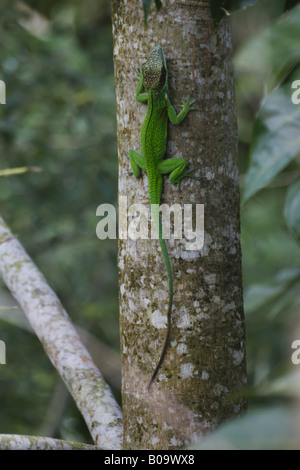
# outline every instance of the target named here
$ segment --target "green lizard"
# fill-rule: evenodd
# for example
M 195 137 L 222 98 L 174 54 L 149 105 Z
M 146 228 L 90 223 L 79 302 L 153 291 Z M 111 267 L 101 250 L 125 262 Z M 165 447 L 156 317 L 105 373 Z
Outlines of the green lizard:
M 147 62 L 137 71 L 139 78 L 135 97 L 138 102 L 147 102 L 147 113 L 141 129 L 141 154 L 134 150 L 129 150 L 129 159 L 134 177 L 139 177 L 142 169 L 147 173 L 152 217 L 159 236 L 159 241 L 167 273 L 169 288 L 169 299 L 167 317 L 167 333 L 160 359 L 154 371 L 148 387 L 148 391 L 155 379 L 164 359 L 170 338 L 171 324 L 171 314 L 173 299 L 173 281 L 172 270 L 165 240 L 162 236 L 162 222 L 159 207 L 162 191 L 163 175 L 168 174 L 171 182 L 179 186 L 182 179 L 188 176 L 199 179 L 189 175 L 191 170 L 184 172 L 188 162 L 183 158 L 174 158 L 163 160 L 166 151 L 167 141 L 167 128 L 168 118 L 175 126 L 181 122 L 192 108 L 194 101 L 190 102 L 188 98 L 182 105 L 182 111 L 177 115 L 167 95 L 168 83 L 168 72 L 162 47 L 157 46 L 151 54 Z M 144 87 L 147 92 L 142 92 Z

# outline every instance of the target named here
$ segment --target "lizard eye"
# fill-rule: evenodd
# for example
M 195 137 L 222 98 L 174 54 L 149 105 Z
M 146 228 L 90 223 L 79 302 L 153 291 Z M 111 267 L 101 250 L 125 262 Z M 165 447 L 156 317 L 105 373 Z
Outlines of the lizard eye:
M 160 85 L 164 85 L 166 80 L 166 72 L 167 72 L 165 67 L 164 64 L 161 70 L 160 79 Z

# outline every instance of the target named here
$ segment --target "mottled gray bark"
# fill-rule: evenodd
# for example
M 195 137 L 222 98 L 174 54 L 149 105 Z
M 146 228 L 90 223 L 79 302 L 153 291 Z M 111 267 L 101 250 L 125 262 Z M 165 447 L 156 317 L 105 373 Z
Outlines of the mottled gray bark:
M 160 14 L 152 11 L 145 31 L 140 2 L 112 0 L 119 159 L 119 196 L 128 196 L 128 205 L 135 203 L 148 204 L 148 188 L 146 176 L 138 180 L 128 174 L 130 167 L 124 153 L 131 148 L 140 150 L 140 129 L 147 107 L 135 101 L 136 74 L 135 69 L 146 60 L 155 46 L 164 46 L 169 74 L 169 95 L 176 108 L 187 95 L 197 99 L 196 108 L 179 127 L 169 126 L 167 157 L 185 157 L 202 181 L 184 179 L 180 193 L 165 177 L 163 203 L 205 204 L 205 243 L 201 251 L 187 251 L 184 240 L 169 240 L 168 247 L 174 275 L 174 301 L 171 340 L 166 359 L 150 392 L 147 391 L 147 385 L 160 356 L 166 332 L 166 316 L 169 286 L 157 240 L 119 240 L 119 257 L 120 308 L 124 427 L 124 447 L 128 449 L 173 449 L 198 440 L 218 424 L 245 409 L 245 401 L 240 394 L 246 380 L 246 369 L 242 291 L 239 210 L 239 184 L 237 162 L 237 133 L 233 70 L 230 19 L 225 18 L 216 29 L 210 16 L 209 1 L 165 0 Z
M 98 447 L 77 442 L 73 442 L 50 438 L 46 437 L 18 435 L 10 434 L 0 434 L 0 449 L 3 450 L 101 450 Z

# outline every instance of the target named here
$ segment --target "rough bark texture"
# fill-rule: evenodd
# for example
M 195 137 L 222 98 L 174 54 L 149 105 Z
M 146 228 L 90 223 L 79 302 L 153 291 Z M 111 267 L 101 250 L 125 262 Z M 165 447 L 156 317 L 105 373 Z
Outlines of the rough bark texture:
M 7 434 L 0 434 L 0 449 L 3 450 L 101 450 L 98 447 L 77 442 L 73 442 L 55 439 L 47 437 L 31 436 Z
M 225 18 L 215 30 L 210 16 L 209 1 L 165 0 L 159 14 L 153 9 L 149 19 L 148 30 L 144 29 L 141 2 L 113 0 L 114 57 L 117 105 L 119 159 L 119 196 L 128 196 L 128 205 L 135 203 L 148 204 L 148 188 L 146 176 L 137 181 L 127 174 L 130 169 L 124 154 L 131 148 L 140 150 L 140 129 L 146 110 L 145 106 L 135 101 L 136 74 L 134 70 L 146 60 L 155 46 L 161 45 L 165 51 L 169 73 L 169 96 L 176 108 L 187 95 L 197 99 L 196 108 L 179 127 L 169 126 L 167 157 L 186 157 L 202 181 L 184 179 L 180 194 L 166 177 L 164 184 L 163 203 L 205 204 L 205 245 L 201 251 L 186 251 L 184 240 L 169 240 L 168 249 L 173 268 L 175 296 L 172 317 L 171 344 L 157 380 L 149 394 L 147 385 L 160 355 L 166 332 L 166 317 L 168 293 L 167 277 L 157 240 L 119 240 L 120 308 L 124 427 L 124 447 L 128 449 L 173 449 L 198 440 L 215 426 L 244 409 L 245 402 L 240 393 L 246 381 L 243 302 L 242 295 L 239 208 L 239 186 L 237 162 L 237 133 L 233 75 L 230 19 Z

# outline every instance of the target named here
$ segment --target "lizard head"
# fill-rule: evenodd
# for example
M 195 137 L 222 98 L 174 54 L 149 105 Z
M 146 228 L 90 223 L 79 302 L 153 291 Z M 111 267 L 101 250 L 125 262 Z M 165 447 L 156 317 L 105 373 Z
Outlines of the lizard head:
M 142 68 L 144 85 L 146 89 L 150 89 L 158 91 L 165 87 L 167 84 L 167 70 L 165 58 L 163 50 L 161 46 L 157 46 L 153 51 L 147 61 Z

